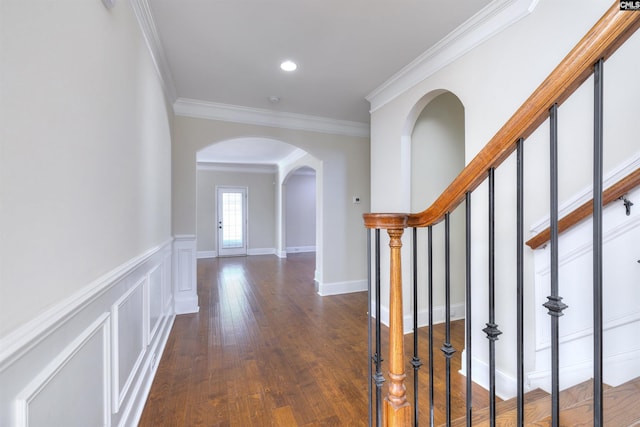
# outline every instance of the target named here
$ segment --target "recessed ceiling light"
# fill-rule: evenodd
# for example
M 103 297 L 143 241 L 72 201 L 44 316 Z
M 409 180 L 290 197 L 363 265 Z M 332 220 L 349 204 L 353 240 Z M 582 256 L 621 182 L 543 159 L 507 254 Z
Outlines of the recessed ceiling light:
M 287 71 L 295 71 L 297 68 L 297 64 L 294 62 L 290 60 L 289 60 L 282 62 L 280 66 L 282 70 Z

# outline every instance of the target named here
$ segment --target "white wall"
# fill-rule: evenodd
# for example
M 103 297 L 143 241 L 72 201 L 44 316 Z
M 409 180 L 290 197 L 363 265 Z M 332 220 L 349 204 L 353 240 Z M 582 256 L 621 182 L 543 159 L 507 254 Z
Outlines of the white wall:
M 288 253 L 295 252 L 303 252 L 314 251 L 316 246 L 316 178 L 314 170 L 306 169 L 301 174 L 297 171 L 290 175 L 286 181 L 286 197 L 285 199 L 286 209 L 285 221 L 286 225 L 286 249 Z
M 169 116 L 160 84 L 130 5 L 124 1 L 112 10 L 106 10 L 99 1 L 54 3 L 40 0 L 26 2 L 10 0 L 2 2 L 2 71 L 0 107 L 2 145 L 1 184 L 2 209 L 0 254 L 2 287 L 0 291 L 0 337 L 36 316 L 61 299 L 72 294 L 99 276 L 167 239 L 171 234 L 170 188 L 171 176 Z
M 228 171 L 216 169 L 215 165 L 200 164 L 197 171 L 197 243 L 200 256 L 215 256 L 218 250 L 217 243 L 217 211 L 216 186 L 231 186 L 246 187 L 248 191 L 248 253 L 275 253 L 275 202 L 276 172 L 247 167 L 233 171 Z
M 428 208 L 464 167 L 464 108 L 455 95 L 445 92 L 429 102 L 418 116 L 411 135 L 411 212 L 419 212 Z M 452 314 L 453 319 L 464 317 L 465 289 L 465 272 L 464 253 L 465 235 L 464 212 L 455 211 L 450 218 L 450 228 L 451 256 L 450 275 Z M 433 252 L 433 294 L 434 322 L 444 321 L 445 293 L 445 284 L 444 223 L 433 228 L 433 247 L 439 249 Z M 428 280 L 428 270 L 423 268 L 418 270 L 419 286 L 422 291 L 418 296 L 418 313 L 419 325 L 428 324 L 428 293 L 426 292 Z M 428 254 L 425 245 L 421 245 L 418 252 L 418 263 L 428 266 Z M 417 238 L 423 242 L 427 241 L 427 229 L 419 229 Z
M 416 105 L 447 90 L 458 96 L 465 108 L 466 162 L 470 161 L 475 155 L 611 5 L 611 0 L 602 0 L 586 3 L 576 0 L 561 2 L 541 0 L 532 13 L 438 71 L 428 76 L 392 100 L 373 111 L 371 129 L 372 210 L 379 212 L 407 212 L 411 209 L 408 176 L 397 172 L 409 167 L 403 146 L 407 133 L 407 124 Z M 515 251 L 513 247 L 515 229 L 514 196 L 515 162 L 509 159 L 496 173 L 498 270 L 496 277 L 498 289 L 496 302 L 498 326 L 503 333 L 498 343 L 498 368 L 505 381 L 512 381 L 516 371 L 516 361 L 511 351 L 515 337 Z M 631 111 L 637 111 L 640 94 L 640 82 L 624 76 L 635 75 L 640 68 L 639 42 L 638 34 L 605 64 L 605 88 L 607 113 L 605 117 L 605 171 L 611 169 L 639 150 Z M 560 200 L 564 201 L 585 185 L 590 174 L 590 162 L 592 126 L 592 87 L 589 80 L 575 97 L 560 107 L 560 137 L 563 145 L 560 154 Z M 473 194 L 472 249 L 472 266 L 474 310 L 474 357 L 481 363 L 487 363 L 486 337 L 482 330 L 487 319 L 487 207 L 487 190 L 484 184 Z M 524 223 L 531 224 L 548 210 L 547 157 L 548 125 L 544 124 L 526 143 L 527 166 L 525 170 L 527 200 Z M 542 302 L 534 301 L 532 263 L 532 253 L 526 251 L 526 320 L 530 325 L 534 321 L 533 306 Z M 534 334 L 530 330 L 525 339 L 526 348 L 534 348 Z M 530 353 L 525 360 L 527 370 L 534 369 L 534 357 Z M 403 277 L 409 277 L 408 263 L 404 263 Z M 408 260 L 406 248 L 402 256 Z M 410 296 L 405 287 L 405 299 Z M 578 165 L 586 166 L 578 172 Z M 410 240 L 405 238 L 405 249 Z
M 322 219 L 327 226 L 322 231 L 323 251 L 322 258 L 324 262 L 320 272 L 322 282 L 327 284 L 357 282 L 366 290 L 366 249 L 362 213 L 369 211 L 369 147 L 367 138 L 312 132 L 188 117 L 177 116 L 174 120 L 174 141 L 172 150 L 173 194 L 173 224 L 175 234 L 194 234 L 196 229 L 196 155 L 197 151 L 216 142 L 251 136 L 275 139 L 302 149 L 320 161 L 323 169 L 321 188 L 329 189 L 323 193 Z M 362 204 L 356 205 L 351 204 L 351 196 L 361 194 Z
M 132 425 L 143 403 L 156 361 L 171 325 L 173 309 L 171 282 L 171 116 L 167 108 L 162 88 L 130 2 L 122 1 L 108 11 L 100 1 L 67 2 L 3 0 L 0 4 L 0 249 L 0 425 Z

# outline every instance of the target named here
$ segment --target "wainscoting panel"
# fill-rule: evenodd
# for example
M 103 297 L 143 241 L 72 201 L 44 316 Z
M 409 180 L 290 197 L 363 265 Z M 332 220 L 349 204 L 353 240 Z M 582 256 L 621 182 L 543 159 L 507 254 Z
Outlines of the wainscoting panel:
M 196 270 L 197 255 L 195 235 L 181 235 L 175 236 L 174 247 L 174 272 L 174 283 L 175 313 L 179 314 L 194 313 L 199 311 L 197 293 Z
M 117 413 L 132 383 L 144 356 L 147 343 L 145 303 L 144 292 L 147 282 L 146 275 L 131 288 L 112 306 L 111 313 L 112 326 L 113 370 L 113 412 Z
M 137 424 L 175 317 L 172 280 L 173 238 L 127 262 L 59 303 L 44 313 L 0 340 L 0 426 L 22 427 L 45 426 L 132 426 Z
M 149 295 L 147 300 L 149 301 L 149 327 L 147 344 L 150 344 L 157 332 L 162 319 L 163 301 L 162 287 L 163 273 L 162 266 L 159 265 L 152 270 L 148 275 L 147 281 L 148 285 L 148 291 Z
M 110 426 L 109 384 L 109 315 L 104 314 L 49 363 L 19 395 L 17 399 L 17 425 L 21 427 L 32 426 L 75 426 L 80 427 L 92 425 L 99 426 Z M 85 404 L 75 408 L 72 414 L 67 412 L 67 408 L 58 403 L 61 396 L 71 402 L 85 402 Z

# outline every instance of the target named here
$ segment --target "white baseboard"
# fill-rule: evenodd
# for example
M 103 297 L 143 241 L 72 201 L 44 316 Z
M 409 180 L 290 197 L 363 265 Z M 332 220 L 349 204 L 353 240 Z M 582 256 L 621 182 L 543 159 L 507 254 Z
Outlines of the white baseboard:
M 503 400 L 509 399 L 517 395 L 517 379 L 498 369 L 496 369 L 495 375 L 496 395 Z M 473 356 L 472 359 L 472 374 L 474 382 L 487 390 L 489 389 L 490 380 L 489 369 L 489 365 Z M 466 357 L 466 350 L 463 350 L 461 355 L 463 363 L 462 368 L 459 373 L 466 376 L 466 369 L 465 365 Z M 525 384 L 525 393 L 533 389 L 527 384 Z
M 639 376 L 640 376 L 640 349 L 633 350 L 609 356 L 605 356 L 603 360 L 603 382 L 611 386 L 615 387 Z M 593 364 L 591 360 L 586 362 L 573 364 L 570 366 L 561 366 L 559 369 L 560 389 L 562 390 L 593 378 Z M 540 388 L 550 393 L 551 385 L 551 374 L 550 370 L 540 370 L 531 372 L 526 375 L 527 383 L 530 388 Z
M 287 254 L 286 250 L 275 250 L 275 255 L 279 258 L 287 258 Z
M 262 255 L 271 255 L 276 254 L 275 248 L 251 248 L 247 249 L 247 256 Z M 197 251 L 197 259 L 215 258 L 218 257 L 218 252 L 214 250 L 210 250 L 206 251 Z
M 316 247 L 315 245 L 313 246 L 308 246 L 288 247 L 286 248 L 286 252 L 289 253 L 311 252 L 316 252 Z
M 0 425 L 23 427 L 30 425 L 89 425 L 122 426 L 136 425 L 146 401 L 148 392 L 174 320 L 172 277 L 172 239 L 134 258 L 55 305 L 47 311 L 0 340 Z
M 341 294 L 365 291 L 367 290 L 367 279 L 363 280 L 359 280 L 340 282 L 328 283 L 324 283 L 316 282 L 316 288 L 318 295 L 324 296 Z
M 197 254 L 197 259 L 215 258 L 218 256 L 217 251 L 198 251 Z
M 275 248 L 249 248 L 247 251 L 247 255 L 251 256 L 258 255 L 274 255 L 276 252 Z

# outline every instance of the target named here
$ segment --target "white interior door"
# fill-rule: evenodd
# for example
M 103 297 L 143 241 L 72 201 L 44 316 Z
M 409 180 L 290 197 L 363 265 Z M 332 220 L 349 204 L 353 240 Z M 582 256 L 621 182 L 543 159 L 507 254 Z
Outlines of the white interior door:
M 238 256 L 247 254 L 247 188 L 243 187 L 217 187 L 217 205 L 218 216 L 217 220 L 218 238 L 218 256 Z

